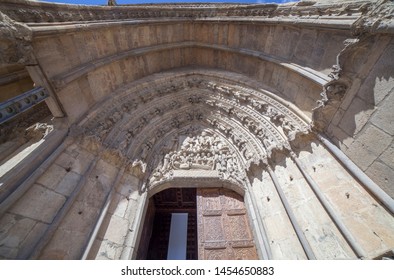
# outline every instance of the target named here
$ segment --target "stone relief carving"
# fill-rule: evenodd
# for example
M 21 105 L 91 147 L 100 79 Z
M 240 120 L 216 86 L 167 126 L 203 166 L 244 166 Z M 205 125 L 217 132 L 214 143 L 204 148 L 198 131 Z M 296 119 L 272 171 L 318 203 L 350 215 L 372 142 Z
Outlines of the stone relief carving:
M 173 177 L 175 171 L 198 171 L 203 177 L 205 171 L 215 171 L 208 174 L 215 174 L 219 177 L 226 180 L 231 180 L 242 181 L 241 175 L 239 161 L 235 151 L 232 151 L 228 145 L 219 136 L 210 134 L 205 131 L 200 131 L 202 132 L 176 136 L 169 141 L 165 147 L 172 146 L 179 146 L 179 148 L 174 150 L 169 151 L 161 155 L 159 161 L 159 165 L 152 173 L 149 183 L 153 185 Z M 187 176 L 188 173 L 183 172 L 183 176 Z M 186 129 L 183 133 L 190 132 Z M 197 173 L 191 173 L 190 177 Z
M 166 18 L 170 17 L 179 18 L 201 18 L 233 16 L 242 17 L 269 17 L 267 18 L 290 16 L 297 18 L 304 18 L 308 19 L 312 16 L 324 16 L 329 18 L 333 18 L 363 14 L 373 4 L 367 2 L 338 4 L 315 6 L 313 2 L 304 2 L 281 5 L 272 4 L 268 5 L 247 6 L 243 5 L 223 4 L 219 6 L 210 4 L 175 4 L 163 6 L 155 5 L 142 5 L 139 7 L 121 7 L 121 9 L 115 6 L 110 9 L 103 9 L 92 7 L 77 7 L 70 6 L 61 8 L 51 5 L 25 5 L 24 8 L 18 8 L 13 1 L 3 1 L 1 8 L 7 15 L 16 20 L 23 22 L 53 22 L 76 21 L 119 20 L 141 18 Z M 111 3 L 116 1 L 110 0 Z

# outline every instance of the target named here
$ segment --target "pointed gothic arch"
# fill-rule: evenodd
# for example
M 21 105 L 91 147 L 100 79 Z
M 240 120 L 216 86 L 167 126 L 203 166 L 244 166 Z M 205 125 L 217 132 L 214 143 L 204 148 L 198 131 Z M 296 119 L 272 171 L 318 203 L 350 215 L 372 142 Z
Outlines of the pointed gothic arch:
M 2 0 L 0 18 L 7 23 L 3 26 L 6 57 L 1 59 L 1 84 L 11 82 L 18 85 L 18 77 L 29 74 L 34 82 L 49 93 L 45 103 L 56 118 L 55 130 L 43 139 L 43 145 L 9 172 L 0 184 L 0 223 L 8 228 L 0 255 L 6 258 L 135 259 L 148 199 L 153 195 L 171 186 L 182 187 L 189 185 L 228 188 L 243 196 L 250 216 L 260 259 L 306 259 L 377 258 L 393 248 L 394 210 L 392 187 L 381 179 L 393 174 L 389 159 L 392 137 L 388 105 L 393 95 L 390 91 L 392 46 L 391 2 L 357 1 L 353 3 L 324 4 L 320 1 L 273 5 L 198 4 L 96 7 Z

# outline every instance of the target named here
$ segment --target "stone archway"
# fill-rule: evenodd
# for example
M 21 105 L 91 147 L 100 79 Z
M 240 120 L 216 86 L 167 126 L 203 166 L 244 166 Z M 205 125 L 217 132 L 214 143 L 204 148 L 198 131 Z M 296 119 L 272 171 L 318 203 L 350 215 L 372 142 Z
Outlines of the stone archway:
M 236 192 L 244 195 L 248 211 L 253 218 L 252 228 L 260 258 L 267 259 L 287 257 L 305 259 L 324 258 L 329 251 L 329 258 L 341 258 L 364 257 L 364 253 L 335 210 L 331 209 L 329 204 L 316 182 L 327 177 L 311 177 L 306 168 L 298 158 L 298 154 L 310 151 L 313 147 L 315 138 L 311 132 L 311 107 L 300 110 L 278 93 L 274 94 L 252 79 L 238 74 L 222 71 L 197 69 L 174 71 L 151 77 L 124 87 L 110 99 L 97 106 L 78 125 L 84 140 L 104 149 L 106 159 L 119 162 L 138 178 L 138 186 L 143 205 L 147 205 L 147 197 L 164 189 L 170 187 L 216 182 L 233 187 Z M 360 186 L 318 142 L 319 149 L 312 153 L 315 161 L 323 159 L 319 155 L 324 154 L 328 161 L 321 165 L 326 170 L 336 169 L 347 178 L 347 190 L 359 190 Z M 328 232 L 330 237 L 325 239 L 324 246 L 336 248 L 328 251 L 319 249 L 314 237 L 309 236 L 309 226 L 314 227 L 312 236 L 319 236 Z M 299 208 L 313 209 L 321 219 L 310 225 Z M 134 222 L 134 230 L 141 236 L 139 223 L 144 220 L 140 214 Z M 132 241 L 125 247 L 132 248 L 138 247 L 138 237 L 128 238 Z M 298 178 L 296 189 L 284 189 L 293 181 L 295 174 Z M 125 258 L 136 258 L 136 252 L 124 253 Z M 274 235 L 278 226 L 286 235 Z M 278 225 L 271 222 L 279 215 L 280 219 Z M 276 202 L 274 207 L 270 202 L 274 197 Z M 266 195 L 268 188 L 273 194 Z M 285 183 L 289 177 L 290 183 Z

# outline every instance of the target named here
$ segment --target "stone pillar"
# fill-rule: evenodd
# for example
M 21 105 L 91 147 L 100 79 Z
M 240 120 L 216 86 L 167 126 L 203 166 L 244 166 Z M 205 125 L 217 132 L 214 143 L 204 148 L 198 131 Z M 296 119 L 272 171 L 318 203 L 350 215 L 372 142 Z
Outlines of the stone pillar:
M 246 205 L 252 205 L 252 207 L 247 207 L 250 213 L 252 224 L 257 234 L 256 238 L 260 246 L 256 246 L 258 252 L 264 260 L 272 259 L 272 255 L 266 231 L 260 211 L 258 209 L 256 199 L 254 193 L 249 191 L 249 187 L 248 186 L 245 193 L 244 200 Z
M 302 164 L 293 151 L 291 150 L 290 155 L 292 159 L 295 163 L 300 171 L 303 175 L 308 184 L 324 208 L 339 230 L 352 249 L 355 253 L 360 259 L 364 259 L 366 255 L 364 251 L 359 245 L 351 233 L 347 228 L 340 218 L 340 217 L 336 212 L 331 206 L 317 184 L 312 178 L 306 171 Z
M 63 206 L 56 215 L 52 222 L 38 241 L 26 255 L 21 256 L 22 259 L 34 259 L 38 258 L 41 252 L 51 239 L 52 238 L 63 219 L 67 214 L 85 184 L 87 179 L 97 165 L 99 159 L 97 155 L 96 157 L 90 164 L 88 169 L 78 183 L 78 184 L 73 191 L 66 201 Z
M 277 192 L 288 216 L 291 223 L 302 246 L 304 251 L 308 258 L 313 260 L 316 259 L 315 255 L 301 228 L 298 223 L 289 203 L 288 202 L 284 193 L 272 168 L 268 165 L 267 164 L 267 169 L 273 182 Z
M 149 200 L 147 192 L 145 192 L 140 195 L 136 215 L 134 216 L 130 216 L 129 223 L 129 229 L 124 243 L 124 247 L 122 251 L 120 259 L 127 260 L 134 259 L 136 256 L 138 248 L 138 244 L 140 240 L 140 235 L 142 231 L 143 227 L 144 219 L 146 212 L 148 206 Z
M 91 232 L 85 246 L 84 245 L 83 251 L 81 257 L 82 260 L 86 260 L 92 247 L 95 240 L 106 215 L 107 215 L 108 210 L 114 195 L 122 177 L 124 175 L 125 167 L 122 167 L 119 171 L 112 186 L 110 191 L 107 195 L 102 207 L 99 215 Z

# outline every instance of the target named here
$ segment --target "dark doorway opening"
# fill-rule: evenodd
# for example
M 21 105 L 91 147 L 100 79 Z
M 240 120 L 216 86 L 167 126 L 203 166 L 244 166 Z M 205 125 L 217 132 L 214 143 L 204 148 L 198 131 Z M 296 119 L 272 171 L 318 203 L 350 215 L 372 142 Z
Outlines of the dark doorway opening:
M 139 248 L 138 259 L 157 260 L 163 260 L 167 259 L 168 246 L 169 242 L 171 221 L 171 217 L 173 213 L 188 213 L 187 233 L 186 259 L 193 260 L 198 259 L 197 230 L 196 192 L 196 188 L 171 188 L 156 194 L 150 199 L 144 225 Z

